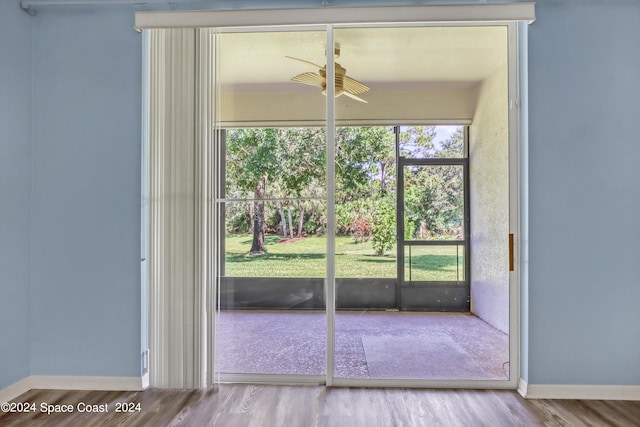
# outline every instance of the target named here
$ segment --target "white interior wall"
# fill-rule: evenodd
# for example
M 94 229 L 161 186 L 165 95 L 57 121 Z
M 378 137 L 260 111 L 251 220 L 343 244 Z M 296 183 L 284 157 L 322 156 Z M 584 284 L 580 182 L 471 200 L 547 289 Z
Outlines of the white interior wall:
M 470 188 L 471 236 L 471 311 L 491 325 L 508 334 L 509 316 L 509 294 L 508 249 L 509 217 L 508 89 L 508 72 L 506 61 L 480 85 L 476 112 L 470 131 Z

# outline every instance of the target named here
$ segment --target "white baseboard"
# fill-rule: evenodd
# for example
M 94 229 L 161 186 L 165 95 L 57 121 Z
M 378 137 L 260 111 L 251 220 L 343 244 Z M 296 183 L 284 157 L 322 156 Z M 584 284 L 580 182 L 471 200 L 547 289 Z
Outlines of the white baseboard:
M 564 399 L 587 400 L 623 400 L 640 401 L 640 386 L 630 385 L 557 385 L 529 384 L 521 378 L 518 385 L 518 391 L 524 398 L 531 399 Z
M 527 396 L 527 387 L 528 385 L 526 381 L 521 378 L 520 378 L 518 382 L 517 391 L 522 397 L 526 398 Z
M 142 390 L 144 390 L 148 388 L 150 384 L 150 381 L 149 372 L 146 372 L 141 379 L 141 384 Z
M 27 377 L 5 388 L 0 390 L 0 404 L 11 400 L 32 389 L 30 379 L 30 377 Z
M 0 390 L 0 403 L 9 401 L 32 389 L 69 390 L 86 390 L 109 391 L 140 391 L 146 389 L 149 385 L 149 377 L 147 373 L 142 377 L 119 377 L 97 376 L 53 376 L 33 375 L 23 379 L 12 385 Z

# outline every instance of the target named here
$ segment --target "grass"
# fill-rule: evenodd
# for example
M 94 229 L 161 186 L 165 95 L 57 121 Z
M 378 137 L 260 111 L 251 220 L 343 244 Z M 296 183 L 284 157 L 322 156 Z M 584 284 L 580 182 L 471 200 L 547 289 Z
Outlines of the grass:
M 226 238 L 226 259 L 225 270 L 226 276 L 245 277 L 326 277 L 326 237 L 309 237 L 286 243 L 279 243 L 281 236 L 265 236 L 266 253 L 261 255 L 252 255 L 248 253 L 251 246 L 252 235 L 228 234 Z M 376 256 L 369 242 L 355 243 L 350 237 L 336 236 L 336 277 L 345 278 L 396 278 L 396 251 L 395 247 L 383 256 Z M 455 246 L 424 246 L 411 248 L 411 276 L 413 280 L 457 280 L 458 261 Z M 405 256 L 405 278 L 409 278 L 409 259 L 408 250 Z

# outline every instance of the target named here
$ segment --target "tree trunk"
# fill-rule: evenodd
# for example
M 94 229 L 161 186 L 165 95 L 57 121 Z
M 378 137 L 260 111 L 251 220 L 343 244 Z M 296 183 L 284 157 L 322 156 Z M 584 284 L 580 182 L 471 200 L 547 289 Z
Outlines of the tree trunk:
M 386 177 L 387 167 L 386 163 L 381 163 L 381 191 L 384 193 L 386 190 Z
M 301 206 L 300 209 L 300 215 L 299 219 L 297 236 L 299 238 L 303 237 L 302 236 L 303 225 L 304 217 L 304 213 L 305 211 L 304 206 Z
M 259 199 L 254 202 L 253 229 L 253 237 L 252 246 L 250 252 L 252 254 L 263 254 L 265 249 L 264 244 L 264 208 L 265 186 L 266 176 L 258 181 L 255 191 L 255 199 Z
M 291 210 L 291 205 L 290 207 L 289 205 L 288 210 L 289 225 L 290 237 L 292 238 L 294 237 L 293 234 L 292 215 Z
M 287 236 L 287 226 L 285 213 L 281 202 L 277 201 L 277 205 L 281 218 L 281 223 L 283 235 L 284 238 L 288 237 Z

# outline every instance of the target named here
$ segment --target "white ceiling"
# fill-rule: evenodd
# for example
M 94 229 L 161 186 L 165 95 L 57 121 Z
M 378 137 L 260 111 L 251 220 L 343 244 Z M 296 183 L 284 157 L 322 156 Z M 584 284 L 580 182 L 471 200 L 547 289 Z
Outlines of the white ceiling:
M 444 27 L 355 28 L 335 30 L 335 40 L 342 52 L 336 61 L 347 69 L 347 74 L 376 90 L 414 88 L 418 85 L 457 88 L 471 87 L 482 81 L 507 59 L 507 31 L 505 26 L 479 26 L 473 27 L 450 26 Z M 289 81 L 292 76 L 307 71 L 318 72 L 313 67 L 285 58 L 286 54 L 324 66 L 325 45 L 326 37 L 323 31 L 287 32 L 273 32 L 229 33 L 220 35 L 220 83 L 234 91 L 283 90 L 314 90 L 314 88 Z

